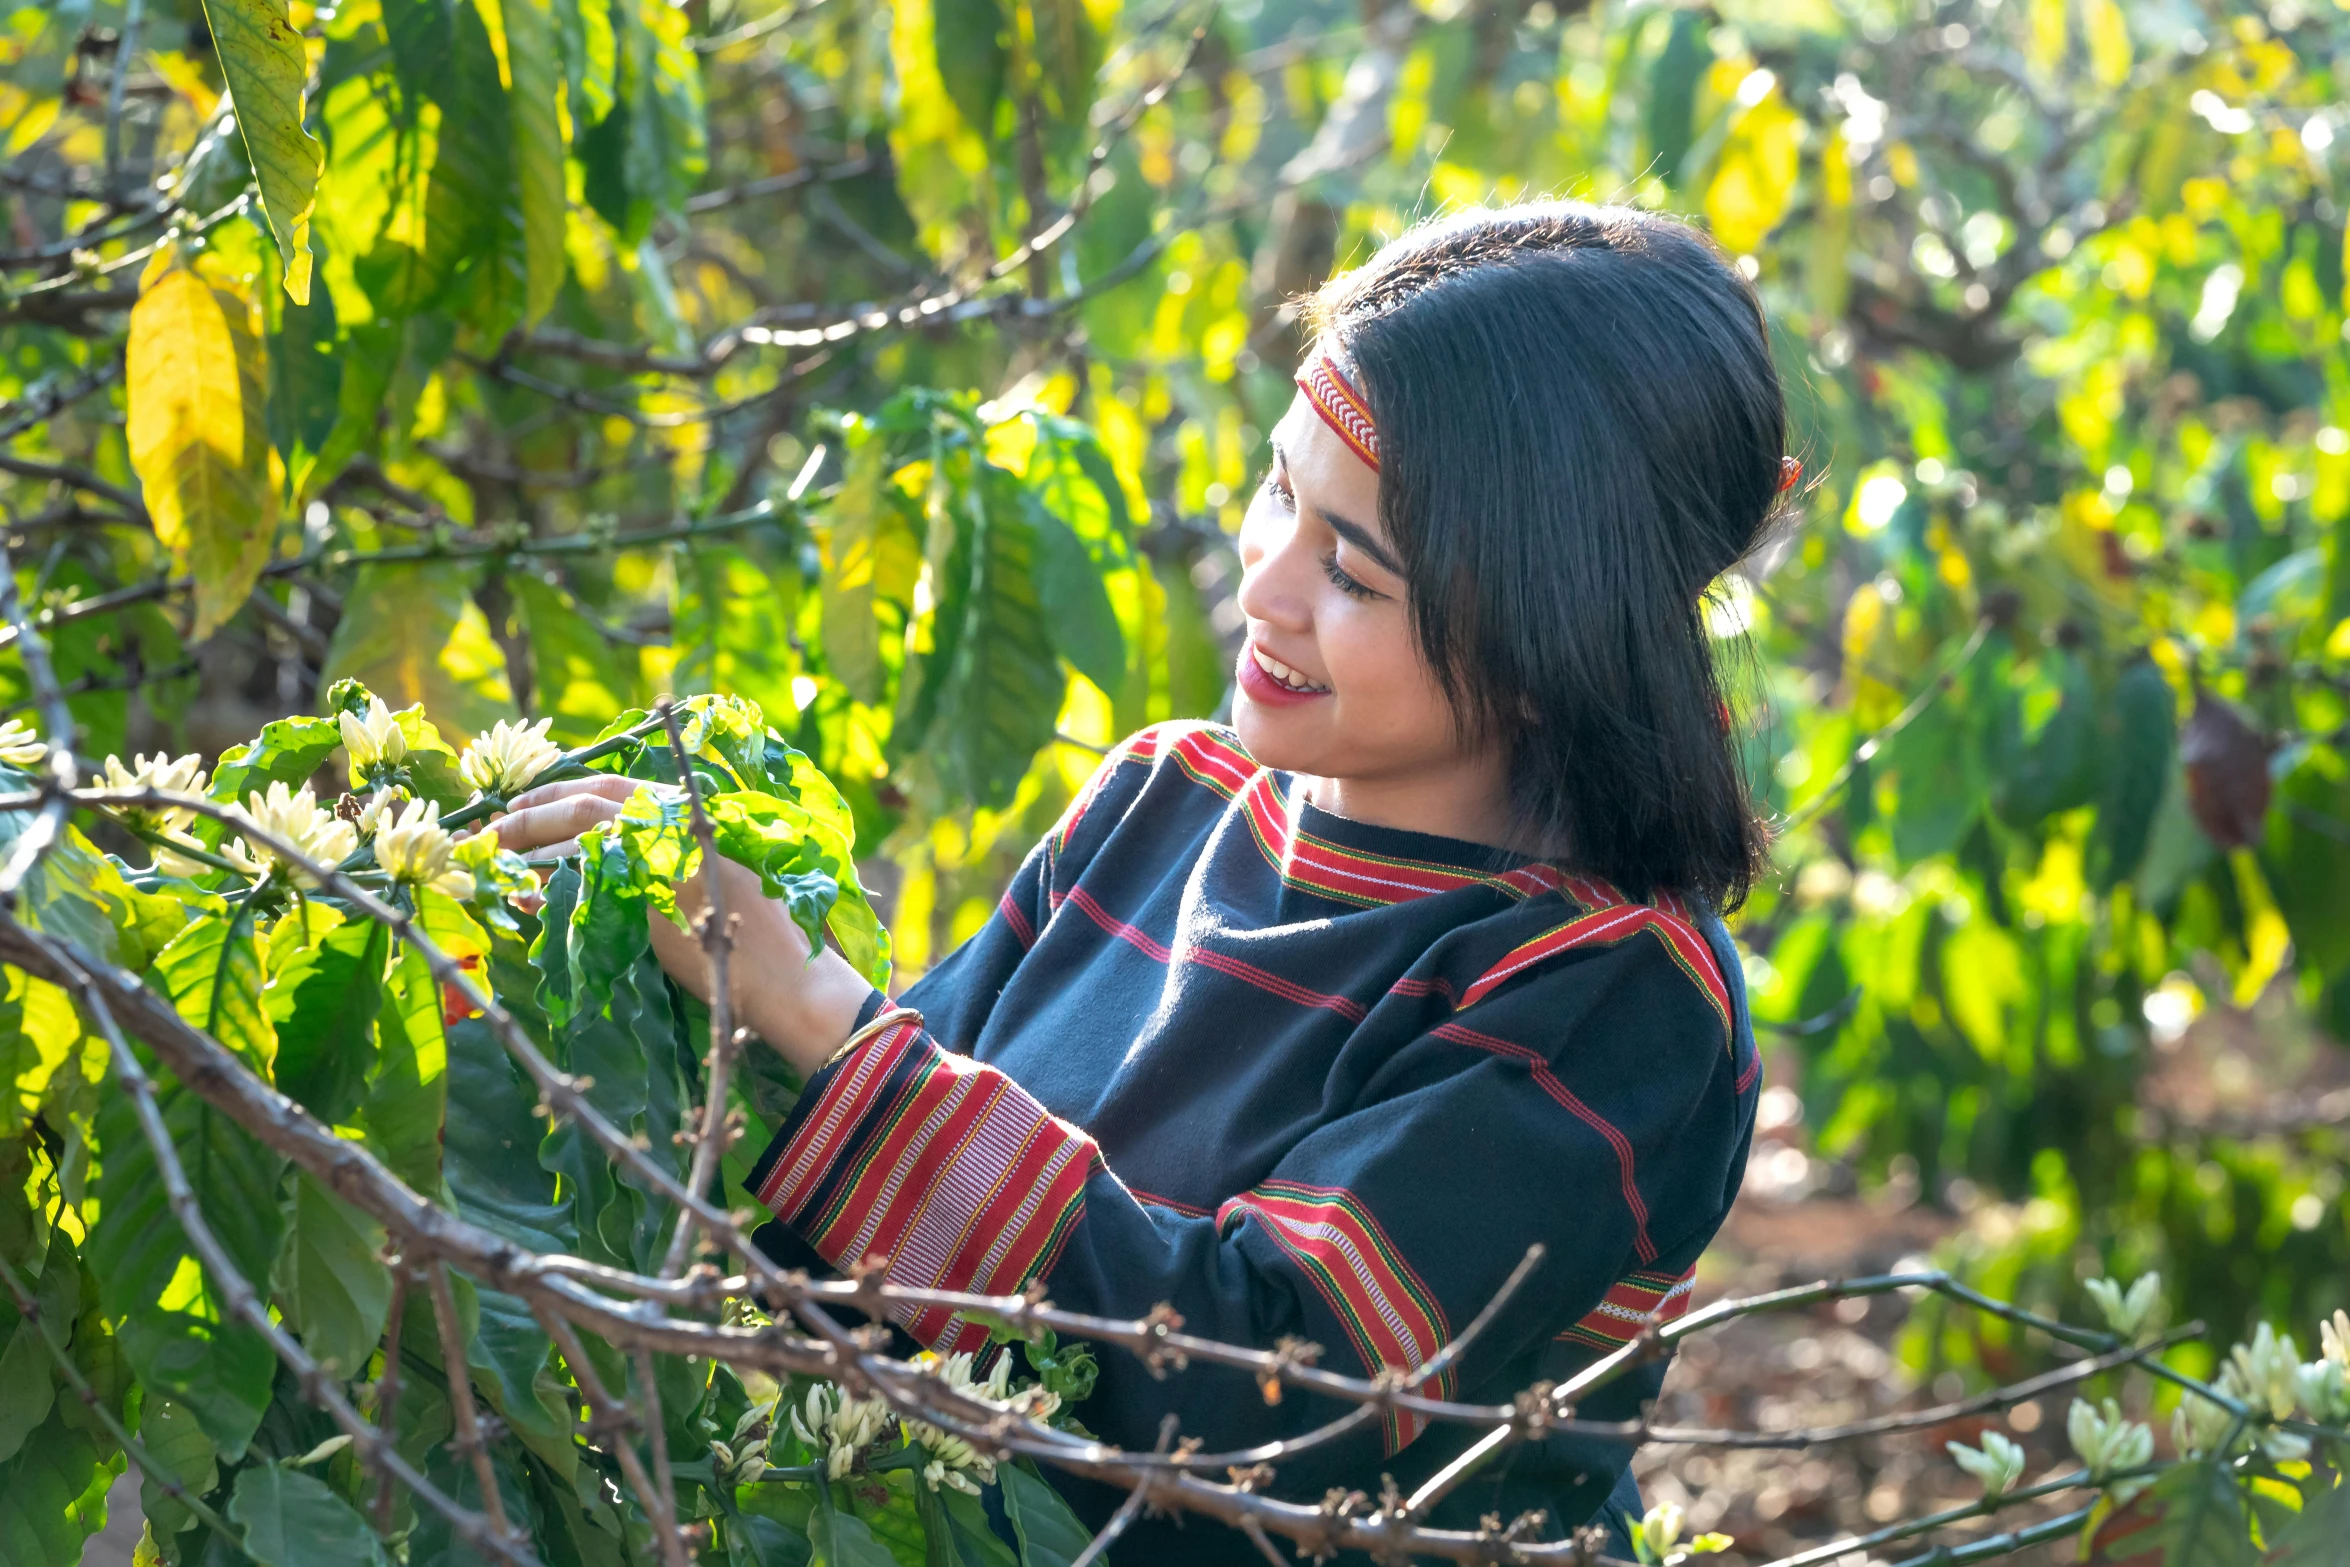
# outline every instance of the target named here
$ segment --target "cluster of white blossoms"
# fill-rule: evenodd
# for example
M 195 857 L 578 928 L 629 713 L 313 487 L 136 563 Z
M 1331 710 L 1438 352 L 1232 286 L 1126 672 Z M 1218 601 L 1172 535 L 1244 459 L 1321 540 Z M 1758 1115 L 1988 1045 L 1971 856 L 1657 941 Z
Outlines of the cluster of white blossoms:
M 460 776 L 479 793 L 509 797 L 521 791 L 562 755 L 562 748 L 547 738 L 552 718 L 542 718 L 534 724 L 500 721 L 473 741 L 459 761 Z
M 2142 1342 L 2161 1326 L 2163 1317 L 2162 1279 L 2159 1273 L 2149 1272 L 2126 1288 L 2111 1279 L 2103 1278 L 2087 1281 L 2085 1288 L 2100 1310 L 2112 1332 L 2134 1345 Z
M 933 1492 L 944 1486 L 974 1495 L 997 1476 L 995 1460 L 967 1440 L 926 1421 L 899 1418 L 882 1398 L 853 1399 L 828 1382 L 812 1387 L 800 1407 L 784 1410 L 785 1424 L 773 1434 L 779 1443 L 787 1432 L 813 1453 L 821 1454 L 827 1476 L 837 1479 L 850 1473 L 875 1443 L 899 1434 L 922 1454 L 915 1471 Z M 975 1355 L 964 1353 L 941 1357 L 925 1351 L 914 1363 L 960 1394 L 998 1410 L 1041 1421 L 1059 1410 L 1059 1397 L 1037 1385 L 1014 1392 L 1009 1385 L 1011 1356 L 1000 1355 L 991 1374 L 984 1381 L 974 1378 Z M 739 1473 L 749 1461 L 742 1454 L 761 1417 L 746 1414 L 731 1443 L 712 1443 L 713 1457 L 721 1467 Z M 771 1449 L 761 1473 L 775 1457 Z
M 350 854 L 359 841 L 354 824 L 319 806 L 311 788 L 292 791 L 283 781 L 273 782 L 266 793 L 249 794 L 242 813 L 252 824 L 287 842 L 307 860 L 332 867 Z M 274 847 L 233 833 L 224 839 L 220 854 L 244 873 L 259 878 L 280 866 L 281 856 Z M 315 886 L 315 879 L 290 864 L 288 869 L 298 883 Z
M 383 773 L 397 768 L 407 758 L 407 741 L 396 716 L 379 697 L 371 695 L 365 716 L 346 711 L 338 714 L 337 723 L 348 759 L 351 787 L 355 790 L 371 787 Z
M 118 755 L 108 755 L 102 764 L 100 786 L 112 790 L 152 789 L 159 792 L 187 795 L 203 795 L 208 785 L 208 774 L 199 755 L 193 753 L 174 759 L 160 752 L 150 756 L 138 756 L 127 766 Z M 120 813 L 125 823 L 137 831 L 182 838 L 198 813 L 188 806 L 125 806 Z
M 452 834 L 440 825 L 438 803 L 420 800 L 400 801 L 397 795 L 381 794 L 360 813 L 359 831 L 370 836 L 378 866 L 398 885 L 433 888 L 457 899 L 470 899 L 474 890 L 473 874 L 453 863 L 455 842 Z
M 803 1409 L 795 1409 L 789 1412 L 789 1428 L 808 1449 L 824 1453 L 827 1477 L 837 1479 L 849 1473 L 862 1453 L 883 1435 L 894 1419 L 887 1403 L 881 1399 L 852 1399 L 830 1384 L 819 1384 L 809 1390 Z
M 28 769 L 38 766 L 47 755 L 48 748 L 33 729 L 21 720 L 11 719 L 0 725 L 0 761 L 20 769 Z
M 2146 1424 L 2125 1418 L 2116 1399 L 2106 1398 L 2100 1406 L 2076 1397 L 2067 1416 L 2067 1437 L 2094 1481 L 2103 1481 L 2115 1471 L 2126 1471 L 2149 1463 L 2153 1453 L 2153 1434 Z M 2115 1504 L 2124 1505 L 2146 1487 L 2146 1480 L 2117 1482 L 2111 1489 Z

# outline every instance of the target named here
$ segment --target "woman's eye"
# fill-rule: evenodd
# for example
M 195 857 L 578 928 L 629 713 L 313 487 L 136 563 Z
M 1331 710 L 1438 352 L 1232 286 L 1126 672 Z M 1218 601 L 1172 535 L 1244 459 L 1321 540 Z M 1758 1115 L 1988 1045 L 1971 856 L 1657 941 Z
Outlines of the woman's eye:
M 1350 597 L 1361 599 L 1376 599 L 1384 596 L 1347 573 L 1338 565 L 1336 553 L 1322 557 L 1322 567 L 1326 576 L 1337 589 Z
M 1269 468 L 1260 487 L 1264 493 L 1291 510 L 1295 510 L 1295 499 L 1292 490 L 1277 468 Z

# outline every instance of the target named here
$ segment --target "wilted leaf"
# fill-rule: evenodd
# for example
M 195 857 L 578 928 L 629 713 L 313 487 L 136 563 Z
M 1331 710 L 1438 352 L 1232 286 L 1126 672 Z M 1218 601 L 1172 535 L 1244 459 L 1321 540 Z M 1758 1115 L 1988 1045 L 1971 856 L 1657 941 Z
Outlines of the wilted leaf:
M 2273 786 L 2268 764 L 2271 745 L 2228 703 L 2198 689 L 2192 714 L 2180 734 L 2179 755 L 2185 771 L 2190 804 L 2199 825 L 2223 849 L 2243 848 L 2260 840 Z

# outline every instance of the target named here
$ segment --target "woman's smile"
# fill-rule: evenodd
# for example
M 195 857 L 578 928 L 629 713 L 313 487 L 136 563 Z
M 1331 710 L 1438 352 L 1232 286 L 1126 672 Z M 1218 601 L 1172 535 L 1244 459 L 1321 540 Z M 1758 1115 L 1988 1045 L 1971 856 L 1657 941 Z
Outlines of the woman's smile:
M 1271 655 L 1252 637 L 1247 643 L 1239 660 L 1237 678 L 1242 689 L 1251 700 L 1272 705 L 1281 705 L 1312 700 L 1333 694 L 1333 686 L 1313 682 L 1306 675 Z

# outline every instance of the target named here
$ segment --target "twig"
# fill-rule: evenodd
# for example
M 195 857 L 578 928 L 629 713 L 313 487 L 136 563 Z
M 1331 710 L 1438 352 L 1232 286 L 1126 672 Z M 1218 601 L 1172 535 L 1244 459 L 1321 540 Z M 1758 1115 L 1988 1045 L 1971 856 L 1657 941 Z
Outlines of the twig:
M 610 1447 L 650 1519 L 666 1567 L 692 1567 L 677 1528 L 672 1491 L 656 1489 L 627 1433 L 640 1422 L 631 1406 L 614 1398 L 580 1342 L 570 1322 L 558 1315 L 542 1311 L 537 1318 L 554 1341 L 595 1414 L 590 1423 L 591 1431 L 611 1430 L 617 1434 Z
M 658 709 L 689 805 L 692 834 L 699 849 L 705 908 L 696 925 L 709 973 L 710 1045 L 706 1064 L 703 1112 L 695 1137 L 687 1182 L 689 1191 L 706 1192 L 727 1144 L 728 1090 L 737 1052 L 743 1041 L 735 1025 L 731 989 L 730 961 L 733 948 L 733 920 L 726 906 L 722 873 L 725 866 L 704 803 L 700 784 L 680 727 L 675 700 L 663 700 Z M 692 1232 L 692 1214 L 680 1209 L 660 1271 L 664 1279 L 676 1277 L 684 1263 Z
M 445 1271 L 438 1260 L 428 1260 L 421 1268 L 434 1313 L 455 1429 L 455 1445 L 468 1456 L 482 1494 L 482 1507 L 491 1529 L 503 1537 L 511 1532 L 472 1391 L 468 1356 L 453 1291 Z

